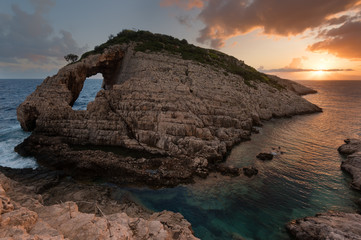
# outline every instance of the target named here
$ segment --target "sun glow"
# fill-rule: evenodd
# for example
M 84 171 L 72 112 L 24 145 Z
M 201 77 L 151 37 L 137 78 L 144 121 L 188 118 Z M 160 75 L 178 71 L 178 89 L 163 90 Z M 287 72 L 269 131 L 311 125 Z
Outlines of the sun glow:
M 323 75 L 325 72 L 325 71 L 321 69 L 316 71 L 315 70 L 315 74 L 321 76 L 319 75 Z

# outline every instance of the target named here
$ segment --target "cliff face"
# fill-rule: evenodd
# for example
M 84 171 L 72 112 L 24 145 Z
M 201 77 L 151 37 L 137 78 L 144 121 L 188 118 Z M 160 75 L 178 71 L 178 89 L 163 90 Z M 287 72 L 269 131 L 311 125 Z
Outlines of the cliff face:
M 113 161 L 145 166 L 136 174 L 147 175 L 147 179 L 161 179 L 168 174 L 182 171 L 178 178 L 188 178 L 194 173 L 206 173 L 208 164 L 221 161 L 232 146 L 249 137 L 253 125 L 260 124 L 261 120 L 269 119 L 273 117 L 284 117 L 321 111 L 321 109 L 298 96 L 299 92 L 289 82 L 276 78 L 279 88 L 260 81 L 246 82 L 241 76 L 228 72 L 221 68 L 189 60 L 184 60 L 179 56 L 165 52 L 142 52 L 134 50 L 134 43 L 110 46 L 101 54 L 93 54 L 78 62 L 60 69 L 57 75 L 46 79 L 17 109 L 18 118 L 24 130 L 34 130 L 31 138 L 16 149 L 21 153 L 39 156 L 40 150 L 49 149 L 57 154 L 56 159 L 70 159 L 71 145 L 85 145 L 114 146 L 157 154 L 159 161 L 150 161 L 149 165 L 142 163 L 154 158 L 125 158 L 115 154 L 96 152 L 97 158 L 104 160 L 94 162 L 94 151 L 83 151 L 79 160 L 83 164 L 69 162 L 72 168 L 91 169 L 94 165 L 101 166 L 114 157 Z M 103 73 L 105 89 L 99 91 L 94 101 L 89 103 L 86 111 L 74 111 L 71 106 L 77 98 L 86 78 L 97 73 Z M 55 156 L 48 151 L 44 164 L 51 165 L 49 155 Z M 121 171 L 131 173 L 132 166 Z

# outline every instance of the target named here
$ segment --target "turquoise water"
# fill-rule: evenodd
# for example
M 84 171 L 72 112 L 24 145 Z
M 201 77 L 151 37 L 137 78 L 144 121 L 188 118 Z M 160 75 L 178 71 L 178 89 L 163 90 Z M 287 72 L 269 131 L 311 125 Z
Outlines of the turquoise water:
M 349 188 L 351 178 L 340 170 L 340 165 L 342 158 L 336 151 L 345 138 L 356 137 L 361 137 L 361 82 L 320 81 L 304 82 L 303 83 L 318 90 L 318 94 L 306 96 L 308 100 L 322 107 L 325 112 L 311 115 L 298 116 L 286 119 L 274 119 L 265 123 L 259 134 L 253 135 L 251 141 L 245 142 L 234 148 L 225 164 L 241 167 L 252 165 L 259 169 L 259 175 L 250 179 L 244 176 L 233 178 L 217 175 L 213 175 L 192 185 L 178 187 L 171 189 L 154 190 L 144 189 L 121 189 L 120 192 L 128 194 L 141 203 L 155 211 L 168 210 L 180 212 L 191 222 L 196 235 L 202 239 L 236 239 L 238 235 L 246 239 L 290 239 L 284 227 L 287 222 L 293 219 L 313 215 L 319 212 L 330 210 L 352 211 L 359 210 L 355 202 L 361 194 Z M 279 147 L 286 153 L 276 156 L 273 161 L 264 162 L 254 158 L 259 152 L 268 151 Z
M 225 164 L 239 167 L 252 165 L 259 169 L 259 174 L 251 179 L 243 176 L 233 178 L 214 174 L 205 180 L 199 180 L 195 184 L 159 190 L 127 188 L 118 188 L 114 197 L 121 198 L 125 195 L 155 211 L 168 210 L 179 212 L 191 223 L 196 236 L 202 239 L 236 239 L 240 236 L 246 239 L 289 239 L 284 224 L 293 219 L 313 215 L 318 212 L 330 210 L 355 211 L 360 210 L 355 203 L 361 194 L 349 188 L 351 178 L 340 170 L 340 163 L 342 159 L 337 150 L 345 138 L 361 137 L 361 81 L 308 81 L 303 83 L 318 90 L 318 94 L 306 96 L 305 98 L 323 108 L 324 112 L 284 119 L 274 119 L 265 123 L 258 134 L 253 135 L 251 141 L 242 143 L 234 148 Z M 12 150 L 15 145 L 23 140 L 28 134 L 21 131 L 16 119 L 16 107 L 33 91 L 40 80 L 0 80 L 1 97 L 0 120 L 0 165 L 16 167 L 37 167 L 34 160 L 16 155 Z M 101 81 L 87 80 L 81 95 L 73 108 L 85 109 L 88 101 L 92 101 L 100 87 Z M 280 147 L 284 154 L 275 156 L 274 160 L 266 162 L 258 161 L 255 157 L 259 152 L 270 151 L 274 148 Z

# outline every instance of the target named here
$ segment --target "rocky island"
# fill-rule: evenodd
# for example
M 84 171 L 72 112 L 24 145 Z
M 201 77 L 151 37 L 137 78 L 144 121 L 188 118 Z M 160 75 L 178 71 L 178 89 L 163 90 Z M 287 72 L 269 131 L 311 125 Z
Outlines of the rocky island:
M 31 136 L 14 149 L 22 155 L 35 157 L 40 164 L 53 169 L 60 169 L 73 176 L 78 177 L 86 176 L 99 177 L 118 184 L 140 184 L 155 187 L 170 186 L 192 182 L 196 176 L 206 177 L 210 171 L 219 171 L 218 164 L 223 161 L 233 146 L 249 138 L 254 126 L 260 125 L 262 120 L 318 112 L 320 108 L 299 96 L 314 91 L 294 82 L 263 74 L 241 61 L 217 51 L 200 48 L 169 36 L 142 31 L 134 31 L 124 30 L 107 42 L 84 54 L 79 61 L 63 67 L 56 75 L 46 78 L 43 82 L 17 109 L 18 120 L 25 131 L 32 131 Z M 98 93 L 94 101 L 89 103 L 86 110 L 73 111 L 72 106 L 79 96 L 86 78 L 99 73 L 103 75 L 103 87 Z
M 17 116 L 23 130 L 33 133 L 14 149 L 23 156 L 34 156 L 40 165 L 39 169 L 12 169 L 0 167 L 0 186 L 1 238 L 33 239 L 195 239 L 190 223 L 180 214 L 167 211 L 154 213 L 126 198 L 119 201 L 116 187 L 91 184 L 92 179 L 101 179 L 111 183 L 155 187 L 170 187 L 194 181 L 198 177 L 206 178 L 211 171 L 218 171 L 225 175 L 238 175 L 242 173 L 249 177 L 257 174 L 258 170 L 252 167 L 240 169 L 227 167 L 221 164 L 233 146 L 250 138 L 255 126 L 260 126 L 263 120 L 319 112 L 320 108 L 299 96 L 316 92 L 295 82 L 261 73 L 239 60 L 214 50 L 200 48 L 169 36 L 140 31 L 124 30 L 107 42 L 84 54 L 81 59 L 60 69 L 56 75 L 47 78 L 17 109 Z M 89 103 L 86 110 L 75 110 L 71 107 L 77 99 L 87 78 L 99 73 L 103 75 L 104 81 L 94 101 Z

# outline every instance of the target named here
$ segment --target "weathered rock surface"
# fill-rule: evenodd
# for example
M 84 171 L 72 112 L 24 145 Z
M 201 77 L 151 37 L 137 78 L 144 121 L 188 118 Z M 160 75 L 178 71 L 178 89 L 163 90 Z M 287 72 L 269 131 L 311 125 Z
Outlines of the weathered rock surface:
M 76 202 L 69 201 L 47 206 L 43 205 L 43 197 L 32 192 L 31 186 L 24 186 L 0 174 L 0 239 L 82 239 L 86 240 L 91 239 L 198 239 L 193 234 L 191 228 L 190 223 L 185 220 L 181 214 L 165 211 L 158 213 L 151 213 L 143 214 L 143 217 L 130 216 L 124 212 L 117 212 L 109 214 L 103 212 L 101 203 L 93 205 L 93 213 L 85 213 L 80 211 Z M 85 200 L 91 201 L 91 197 Z M 63 194 L 59 191 L 57 195 Z
M 306 240 L 319 240 L 323 239 L 338 240 L 343 240 L 347 239 L 354 240 L 361 240 L 361 215 L 356 213 L 329 212 L 327 213 L 318 214 L 314 217 L 308 217 L 301 219 L 295 220 L 287 224 L 287 229 L 290 233 L 295 239 Z
M 164 182 L 167 186 L 191 181 L 194 175 L 206 176 L 208 164 L 213 164 L 222 161 L 232 146 L 249 137 L 253 126 L 273 117 L 284 117 L 321 111 L 321 109 L 298 96 L 299 91 L 281 79 L 280 84 L 287 87 L 279 89 L 260 81 L 253 81 L 250 87 L 241 76 L 230 73 L 225 74 L 224 70 L 166 53 L 153 53 L 135 52 L 132 44 L 110 46 L 104 53 L 91 55 L 80 61 L 60 69 L 56 75 L 47 78 L 17 109 L 18 119 L 24 130 L 33 131 L 33 135 L 16 149 L 21 154 L 35 156 L 42 164 L 52 167 L 80 173 L 98 174 L 117 182 L 124 177 L 126 182 L 138 179 L 148 184 L 157 185 Z M 74 111 L 71 106 L 77 98 L 86 78 L 97 73 L 102 73 L 104 78 L 103 84 L 105 88 L 99 91 L 94 101 L 89 103 L 86 111 Z M 156 154 L 155 157 L 144 158 L 120 157 L 113 153 L 92 150 L 95 146 L 113 146 Z M 74 145 L 90 146 L 87 151 L 74 151 Z M 205 159 L 200 166 L 196 164 L 196 159 Z M 175 179 L 172 183 L 169 179 Z
M 357 190 L 361 190 L 361 140 L 357 139 L 345 139 L 345 144 L 339 147 L 338 150 L 341 154 L 347 155 L 346 159 L 342 161 L 341 168 L 351 174 L 353 179 L 351 186 Z

